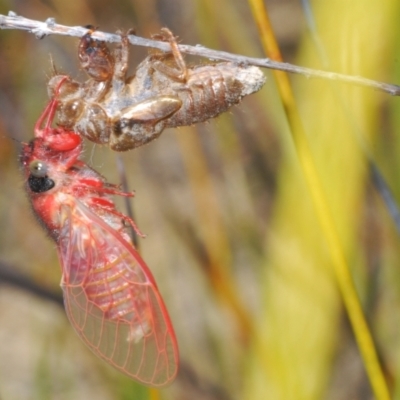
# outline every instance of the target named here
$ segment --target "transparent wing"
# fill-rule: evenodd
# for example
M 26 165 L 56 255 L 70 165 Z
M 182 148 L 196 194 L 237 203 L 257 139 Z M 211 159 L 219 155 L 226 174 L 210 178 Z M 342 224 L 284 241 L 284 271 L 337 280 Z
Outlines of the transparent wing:
M 133 246 L 126 242 L 118 231 L 113 229 L 83 204 L 77 202 L 72 206 L 63 206 L 61 211 L 63 224 L 60 231 L 59 252 L 63 274 L 61 285 L 64 293 L 65 308 L 70 321 L 79 335 L 92 351 L 122 372 L 134 379 L 146 385 L 158 387 L 169 384 L 176 376 L 178 365 L 178 352 L 176 340 L 171 322 L 151 272 Z

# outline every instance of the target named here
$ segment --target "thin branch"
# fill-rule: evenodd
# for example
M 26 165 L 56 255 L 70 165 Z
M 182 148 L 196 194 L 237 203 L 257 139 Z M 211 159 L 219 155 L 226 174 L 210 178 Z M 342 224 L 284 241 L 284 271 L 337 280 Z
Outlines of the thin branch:
M 376 81 L 358 76 L 353 76 L 332 72 L 313 69 L 275 61 L 265 58 L 257 58 L 247 57 L 226 52 L 209 49 L 199 45 L 194 46 L 184 45 L 179 45 L 179 49 L 184 53 L 204 57 L 213 60 L 220 60 L 231 61 L 240 64 L 253 65 L 265 68 L 278 70 L 296 74 L 304 75 L 308 78 L 317 78 L 342 82 L 354 85 L 372 88 L 395 96 L 400 95 L 400 86 Z M 60 35 L 77 37 L 81 37 L 87 32 L 86 28 L 78 26 L 73 27 L 57 24 L 53 18 L 49 18 L 44 22 L 28 19 L 20 16 L 10 11 L 7 16 L 0 14 L 0 29 L 12 29 L 25 30 L 34 34 L 37 38 L 41 39 L 48 35 Z M 165 52 L 170 51 L 169 43 L 142 38 L 137 36 L 131 35 L 128 39 L 132 45 L 155 48 Z M 96 31 L 92 36 L 97 39 L 109 42 L 120 42 L 120 35 Z
M 37 283 L 25 275 L 19 272 L 19 269 L 15 266 L 9 265 L 0 260 L 0 286 L 5 283 L 12 285 L 29 293 L 33 294 L 46 300 L 52 301 L 61 306 L 63 306 L 63 299 L 61 293 L 61 289 L 56 292 L 52 291 Z

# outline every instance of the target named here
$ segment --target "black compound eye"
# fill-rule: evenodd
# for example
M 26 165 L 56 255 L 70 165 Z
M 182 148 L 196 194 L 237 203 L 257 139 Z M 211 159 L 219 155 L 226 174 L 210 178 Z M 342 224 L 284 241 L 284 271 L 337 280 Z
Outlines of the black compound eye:
M 42 178 L 46 177 L 48 172 L 48 168 L 47 164 L 42 161 L 38 160 L 35 160 L 30 163 L 29 168 L 30 172 L 32 176 L 38 178 Z
M 46 163 L 42 161 L 38 160 L 33 160 L 29 165 L 30 174 L 28 178 L 28 185 L 32 192 L 37 193 L 42 193 L 47 191 L 51 189 L 55 186 L 55 182 L 47 176 L 48 171 L 48 167 Z
M 32 192 L 37 193 L 42 193 L 47 191 L 51 189 L 55 186 L 55 182 L 47 176 L 43 177 L 36 177 L 32 175 L 30 175 L 28 179 L 28 185 Z

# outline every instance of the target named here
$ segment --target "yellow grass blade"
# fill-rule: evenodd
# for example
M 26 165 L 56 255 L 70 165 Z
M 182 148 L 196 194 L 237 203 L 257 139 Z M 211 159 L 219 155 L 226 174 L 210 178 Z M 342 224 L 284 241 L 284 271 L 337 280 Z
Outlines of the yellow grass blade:
M 346 257 L 341 227 L 337 220 L 336 210 L 331 208 L 337 206 L 327 194 L 332 195 L 331 189 L 335 182 L 329 182 L 331 187 L 327 188 L 324 171 L 318 171 L 315 156 L 310 147 L 299 116 L 287 76 L 281 72 L 276 72 L 275 75 L 291 130 L 292 135 L 310 196 L 318 218 L 319 223 L 328 246 L 337 282 L 366 368 L 374 393 L 378 399 L 389 399 L 390 395 L 379 362 L 371 335 L 367 325 Z M 277 47 L 263 2 L 258 0 L 249 0 L 254 17 L 257 22 L 265 50 L 268 56 L 277 60 L 281 58 Z M 318 129 L 325 131 L 324 137 L 327 131 L 322 124 Z M 361 178 L 363 174 L 359 169 L 357 180 Z M 333 16 L 334 12 L 330 8 L 329 13 Z M 354 6 L 354 10 L 361 5 Z M 347 2 L 346 8 L 350 11 Z M 358 152 L 354 148 L 352 152 Z M 381 5 L 379 11 L 382 12 Z M 351 176 L 346 176 L 347 180 Z

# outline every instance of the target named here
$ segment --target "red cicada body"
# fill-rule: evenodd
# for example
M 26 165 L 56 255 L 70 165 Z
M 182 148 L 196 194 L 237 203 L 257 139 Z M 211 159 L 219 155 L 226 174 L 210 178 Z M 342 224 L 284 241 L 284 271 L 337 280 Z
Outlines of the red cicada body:
M 121 192 L 116 185 L 109 184 L 102 176 L 79 159 L 82 149 L 82 140 L 80 136 L 63 128 L 51 128 L 57 106 L 57 99 L 53 97 L 35 126 L 35 138 L 28 144 L 23 145 L 21 160 L 26 179 L 26 187 L 34 212 L 57 244 L 62 270 L 61 286 L 63 291 L 65 307 L 69 320 L 81 338 L 91 350 L 120 371 L 146 385 L 158 387 L 169 384 L 176 376 L 178 365 L 178 348 L 173 328 L 165 306 L 151 272 L 134 247 L 128 231 L 129 224 L 137 230 L 133 220 L 117 211 L 111 195 L 130 196 L 134 194 Z

